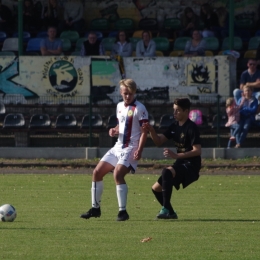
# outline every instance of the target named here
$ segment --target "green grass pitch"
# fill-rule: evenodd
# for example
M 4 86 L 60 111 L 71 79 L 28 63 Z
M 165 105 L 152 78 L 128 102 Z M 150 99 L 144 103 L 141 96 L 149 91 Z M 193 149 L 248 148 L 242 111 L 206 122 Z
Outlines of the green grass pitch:
M 179 216 L 179 220 L 155 220 L 155 217 L 161 206 L 156 202 L 151 191 L 152 184 L 157 180 L 158 176 L 150 174 L 142 174 L 128 175 L 126 178 L 129 189 L 127 209 L 131 219 L 123 223 L 115 221 L 118 211 L 115 185 L 111 173 L 104 178 L 104 191 L 102 199 L 102 218 L 85 220 L 79 218 L 80 214 L 88 210 L 91 204 L 90 200 L 91 174 L 77 174 L 73 175 L 63 174 L 0 174 L 0 204 L 9 203 L 16 207 L 18 216 L 13 223 L 0 222 L 0 259 L 38 260 L 45 259 L 115 259 L 150 259 L 184 259 L 191 260 L 218 259 L 255 260 L 260 258 L 260 201 L 259 196 L 260 176 L 256 175 L 248 176 L 244 175 L 230 176 L 212 176 L 202 175 L 199 180 L 183 190 L 173 190 L 172 203 Z M 141 243 L 141 240 L 148 237 L 153 238 L 148 242 Z

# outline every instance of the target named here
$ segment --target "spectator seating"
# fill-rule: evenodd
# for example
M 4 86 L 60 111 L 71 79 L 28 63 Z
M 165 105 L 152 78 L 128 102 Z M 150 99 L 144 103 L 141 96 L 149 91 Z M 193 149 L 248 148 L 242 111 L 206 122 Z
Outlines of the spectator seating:
M 157 19 L 153 18 L 144 18 L 140 20 L 138 24 L 138 28 L 141 30 L 157 30 L 158 28 L 158 24 Z
M 244 54 L 244 58 L 247 59 L 255 59 L 256 58 L 257 50 L 247 50 Z
M 152 39 L 155 41 L 156 45 L 156 49 L 157 51 L 161 51 L 164 52 L 169 50 L 170 44 L 169 40 L 165 37 L 157 37 Z
M 133 36 L 132 37 L 138 38 L 142 38 L 142 34 L 144 30 L 137 30 L 133 32 Z M 148 30 L 148 31 L 150 35 L 151 38 L 152 36 L 152 35 L 151 31 Z
M 47 38 L 48 36 L 48 35 L 47 31 L 40 31 L 42 32 L 38 32 L 36 36 L 38 38 Z
M 129 39 L 132 44 L 133 49 L 135 52 L 136 48 L 137 42 L 141 40 L 141 39 L 136 37 L 133 37 L 129 38 Z
M 159 129 L 165 129 L 172 124 L 175 120 L 173 115 L 171 114 L 165 114 L 161 116 L 159 124 Z
M 71 50 L 72 45 L 70 40 L 66 38 L 61 38 L 62 44 L 62 50 L 65 52 L 67 52 Z
M 71 51 L 71 56 L 81 56 L 81 51 L 73 51 L 72 53 Z
M 82 129 L 89 129 L 90 125 L 93 129 L 99 129 L 103 128 L 103 120 L 100 114 L 92 114 L 91 118 L 88 114 L 87 114 L 83 116 L 81 126 Z
M 72 44 L 73 43 L 77 43 L 76 42 L 80 37 L 78 32 L 77 31 L 73 31 L 69 30 L 68 31 L 64 31 L 60 34 L 60 38 L 62 39 L 65 38 L 70 40 Z
M 0 56 L 14 56 L 15 54 L 15 52 L 11 51 L 1 51 L 0 54 Z
M 31 116 L 28 128 L 31 129 L 36 129 L 42 128 L 40 129 L 50 128 L 51 126 L 51 122 L 50 118 L 48 114 L 35 114 Z
M 80 51 L 82 47 L 83 42 L 87 40 L 87 38 L 79 38 L 76 43 L 75 50 L 76 51 Z
M 7 114 L 4 119 L 3 125 L 3 129 L 4 129 L 13 128 L 11 129 L 17 128 L 21 128 L 25 127 L 25 120 L 23 114 L 19 113 L 14 113 L 10 114 Z
M 28 42 L 31 37 L 31 36 L 30 32 L 24 31 L 23 32 L 23 40 L 24 42 Z M 14 32 L 12 36 L 16 38 L 20 37 L 19 36 L 18 32 L 15 32 L 15 34 Z
M 109 28 L 109 21 L 107 19 L 103 18 L 97 18 L 92 20 L 91 19 L 90 25 L 90 29 L 92 30 L 103 31 L 107 31 Z
M 108 119 L 106 126 L 107 129 L 114 128 L 118 123 L 117 119 L 116 114 L 113 114 L 109 116 Z
M 178 37 L 174 42 L 174 46 L 173 50 L 184 50 L 186 45 L 187 41 L 191 40 L 191 37 Z
M 97 38 L 100 42 L 103 38 L 103 33 L 100 31 L 95 31 L 95 32 L 97 36 Z M 89 32 L 86 32 L 84 36 L 86 38 L 88 38 Z
M 184 55 L 184 51 L 182 50 L 173 50 L 175 51 L 171 51 L 169 55 L 171 57 L 180 57 Z
M 243 42 L 243 43 L 248 44 L 249 41 L 251 37 L 251 33 L 250 30 L 241 29 L 239 30 L 235 30 L 234 35 L 241 38 Z
M 40 52 L 41 43 L 43 39 L 41 38 L 32 38 L 28 41 L 27 45 L 26 50 L 26 52 Z
M 161 51 L 157 51 L 156 49 L 156 54 L 154 54 L 158 57 L 164 57 L 164 53 Z
M 59 114 L 56 119 L 55 126 L 55 128 L 60 129 L 73 129 L 77 127 L 77 120 L 74 114 Z
M 7 37 L 7 36 L 6 32 L 2 31 L 0 31 L 0 42 L 4 42 L 4 41 Z
M 6 38 L 3 43 L 2 51 L 18 51 L 18 45 L 19 47 L 18 38 Z
M 209 37 L 203 38 L 206 43 L 206 50 L 217 51 L 219 48 L 219 42 L 218 38 L 213 36 L 214 37 Z
M 110 31 L 108 35 L 108 37 L 117 37 L 118 33 L 118 31 Z
M 115 37 L 106 37 L 108 38 L 103 38 L 101 44 L 102 42 L 103 48 L 104 46 L 105 51 L 111 51 L 114 43 L 115 43 L 116 39 Z
M 212 124 L 212 128 L 215 128 L 215 130 L 218 126 L 219 124 L 219 128 L 226 128 L 225 124 L 227 123 L 228 119 L 227 120 L 227 115 L 225 114 L 215 114 L 213 117 Z
M 251 37 L 248 44 L 248 50 L 256 50 L 260 44 L 260 36 L 253 36 L 255 37 Z
M 163 25 L 163 29 L 166 30 L 175 30 L 173 31 L 179 30 L 183 27 L 182 26 L 180 19 L 176 18 L 166 18 L 164 21 Z
M 238 51 L 242 49 L 243 47 L 243 43 L 241 38 L 236 36 L 234 38 L 234 45 L 233 50 L 238 50 Z M 229 46 L 229 37 L 227 37 L 223 39 L 221 48 L 222 50 L 226 50 L 230 49 Z
M 132 19 L 128 18 L 122 18 L 118 19 L 115 23 L 115 29 L 118 30 L 133 30 L 134 28 L 134 23 Z
M 205 51 L 205 56 L 214 56 L 214 53 L 212 51 L 208 50 Z
M 260 30 L 258 30 L 255 32 L 255 36 L 260 36 Z
M 255 25 L 254 21 L 251 19 L 247 19 L 248 18 L 244 19 L 237 19 L 233 22 L 235 22 L 235 28 L 239 30 L 242 29 L 246 29 L 246 30 L 250 29 L 254 29 L 253 28 Z

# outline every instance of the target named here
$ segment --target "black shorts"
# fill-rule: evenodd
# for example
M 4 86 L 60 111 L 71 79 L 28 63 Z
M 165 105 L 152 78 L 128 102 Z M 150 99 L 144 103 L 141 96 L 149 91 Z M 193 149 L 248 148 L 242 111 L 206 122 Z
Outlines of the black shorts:
M 195 169 L 194 168 L 190 163 L 191 162 L 185 162 L 181 163 L 178 163 L 173 165 L 172 167 L 175 171 L 176 174 L 172 181 L 172 185 L 178 190 L 179 190 L 180 186 L 181 183 L 184 189 L 185 188 L 189 185 L 195 181 L 197 181 L 199 178 L 199 171 Z M 158 178 L 158 182 L 162 187 L 162 176 L 160 176 L 159 180 Z

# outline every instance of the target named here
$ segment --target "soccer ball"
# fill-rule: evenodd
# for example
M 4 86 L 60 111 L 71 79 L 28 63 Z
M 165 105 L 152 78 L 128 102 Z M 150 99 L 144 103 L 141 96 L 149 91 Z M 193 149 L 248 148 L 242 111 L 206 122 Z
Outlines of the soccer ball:
M 5 204 L 0 207 L 0 220 L 4 222 L 13 222 L 15 219 L 17 215 L 15 208 L 11 205 L 9 204 Z

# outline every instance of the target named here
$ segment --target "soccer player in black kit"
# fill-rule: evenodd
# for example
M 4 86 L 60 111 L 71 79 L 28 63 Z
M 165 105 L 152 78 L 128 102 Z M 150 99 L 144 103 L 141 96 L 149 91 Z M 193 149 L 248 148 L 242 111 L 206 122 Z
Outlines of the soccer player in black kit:
M 177 149 L 177 153 L 165 147 L 163 153 L 165 157 L 176 159 L 173 165 L 163 169 L 161 175 L 157 181 L 152 187 L 152 191 L 158 201 L 163 206 L 157 217 L 159 219 L 177 219 L 178 217 L 170 202 L 172 193 L 173 185 L 178 191 L 181 183 L 184 189 L 190 184 L 198 179 L 201 166 L 201 146 L 199 130 L 196 124 L 188 118 L 191 104 L 189 98 L 177 98 L 174 102 L 173 109 L 174 121 L 163 134 L 157 134 L 152 126 L 147 123 L 143 124 L 143 128 L 150 132 L 150 135 L 156 146 L 160 146 L 169 139 L 173 139 L 175 145 Z

